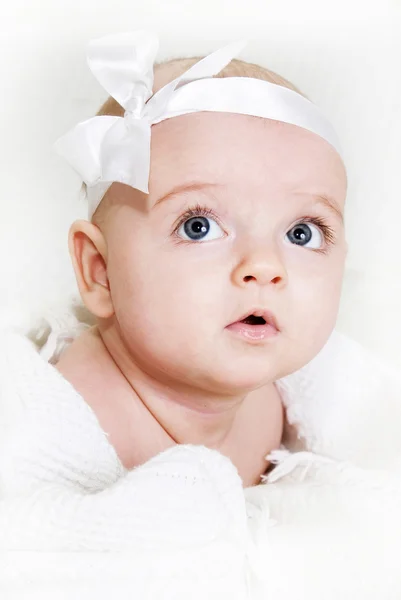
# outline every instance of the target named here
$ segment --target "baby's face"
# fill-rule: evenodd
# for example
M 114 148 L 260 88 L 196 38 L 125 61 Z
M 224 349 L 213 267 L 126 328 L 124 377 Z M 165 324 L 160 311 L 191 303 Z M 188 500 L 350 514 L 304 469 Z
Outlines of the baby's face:
M 327 142 L 311 132 L 289 124 L 240 115 L 204 112 L 172 118 L 152 127 L 149 196 L 115 182 L 110 189 L 112 205 L 105 228 L 108 251 L 107 271 L 118 330 L 136 363 L 149 372 L 162 377 L 166 374 L 203 389 L 239 392 L 254 389 L 301 368 L 320 351 L 335 326 L 342 283 L 346 246 L 342 218 L 318 199 L 328 196 L 342 214 L 346 195 L 346 174 L 340 158 Z M 257 341 L 249 339 L 226 328 L 256 307 L 274 312 L 279 331 L 275 336 Z

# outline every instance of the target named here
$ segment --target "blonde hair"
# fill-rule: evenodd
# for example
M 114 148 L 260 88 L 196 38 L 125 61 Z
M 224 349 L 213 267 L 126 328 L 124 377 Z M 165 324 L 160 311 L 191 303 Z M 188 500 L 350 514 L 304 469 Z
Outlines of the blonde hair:
M 290 89 L 302 95 L 308 99 L 298 88 L 286 79 L 278 74 L 268 69 L 256 64 L 246 62 L 238 59 L 234 59 L 214 77 L 220 78 L 229 77 L 249 77 L 264 80 Z M 204 57 L 181 58 L 173 59 L 155 64 L 154 69 L 154 93 L 159 89 L 183 73 L 193 65 Z M 124 116 L 124 109 L 111 95 L 102 105 L 95 116 L 111 115 L 110 116 Z M 108 206 L 107 197 L 106 193 L 96 210 L 92 218 L 93 222 L 99 224 L 104 222 L 105 216 Z M 86 184 L 82 184 L 84 189 Z

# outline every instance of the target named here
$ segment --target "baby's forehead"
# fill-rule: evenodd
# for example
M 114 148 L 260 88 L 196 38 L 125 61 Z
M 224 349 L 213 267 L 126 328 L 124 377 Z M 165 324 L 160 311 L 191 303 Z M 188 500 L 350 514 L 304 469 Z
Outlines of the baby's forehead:
M 186 181 L 206 181 L 228 186 L 235 186 L 243 191 L 267 187 L 271 189 L 285 187 L 289 189 L 311 184 L 318 188 L 330 187 L 335 188 L 344 184 L 344 167 L 340 157 L 328 142 L 306 129 L 278 121 L 245 115 L 204 111 L 167 119 L 152 127 L 150 186 L 157 196 L 167 193 L 169 188 Z

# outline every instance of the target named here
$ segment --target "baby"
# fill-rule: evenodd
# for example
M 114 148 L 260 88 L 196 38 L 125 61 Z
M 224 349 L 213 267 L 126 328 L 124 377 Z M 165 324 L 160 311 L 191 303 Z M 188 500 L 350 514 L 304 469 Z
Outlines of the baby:
M 310 130 L 286 122 L 249 115 L 205 110 L 170 118 L 152 125 L 150 160 L 149 194 L 117 181 L 110 186 L 90 220 L 77 220 L 69 230 L 69 249 L 82 301 L 96 319 L 96 325 L 80 335 L 63 353 L 55 366 L 92 408 L 124 466 L 129 470 L 175 444 L 200 444 L 218 450 L 232 460 L 245 486 L 256 485 L 269 466 L 265 456 L 280 445 L 286 430 L 286 416 L 275 381 L 305 366 L 323 347 L 334 328 L 338 312 L 347 247 L 342 217 L 348 184 L 342 157 L 330 143 Z M 214 77 L 249 77 L 266 81 L 300 92 L 285 79 L 262 67 L 234 59 Z M 154 93 L 201 59 L 174 59 L 154 66 Z M 97 114 L 123 116 L 124 110 L 111 96 Z

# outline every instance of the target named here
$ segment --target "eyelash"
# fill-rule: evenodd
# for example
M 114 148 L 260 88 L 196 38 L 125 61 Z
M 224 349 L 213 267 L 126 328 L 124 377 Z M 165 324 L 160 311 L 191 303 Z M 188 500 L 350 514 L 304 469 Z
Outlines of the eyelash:
M 218 217 L 213 210 L 207 207 L 198 204 L 188 208 L 179 220 L 172 233 L 176 235 L 178 230 L 182 224 L 191 218 L 200 216 L 207 217 L 212 217 L 222 228 L 222 226 Z M 306 216 L 299 219 L 293 227 L 300 223 L 311 223 L 317 226 L 322 232 L 326 243 L 329 247 L 334 244 L 336 238 L 334 229 L 328 225 L 327 221 L 321 217 Z M 328 250 L 327 248 L 325 249 L 313 249 L 313 251 L 318 253 L 327 254 Z M 179 238 L 179 242 L 187 242 Z M 192 244 L 195 242 L 188 242 Z

